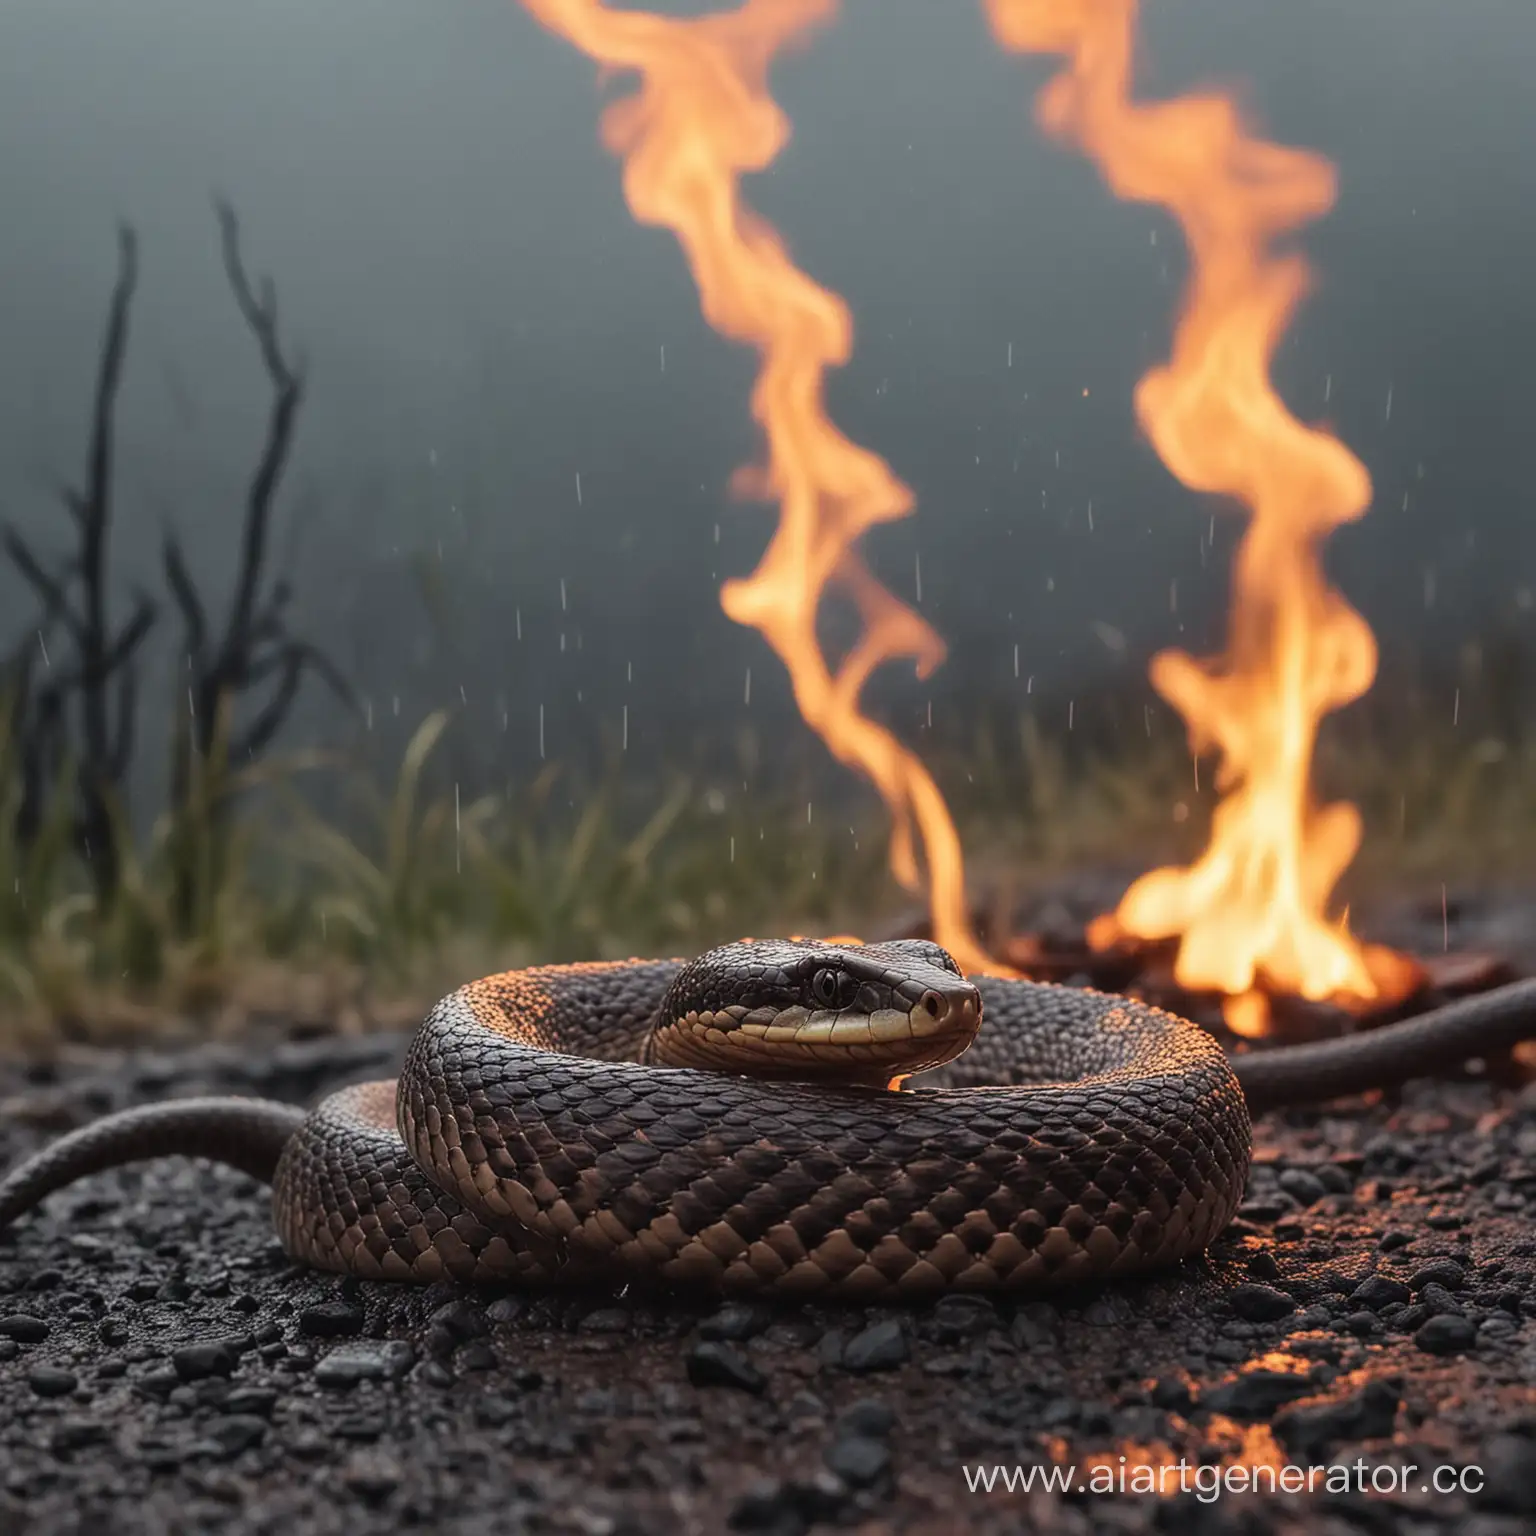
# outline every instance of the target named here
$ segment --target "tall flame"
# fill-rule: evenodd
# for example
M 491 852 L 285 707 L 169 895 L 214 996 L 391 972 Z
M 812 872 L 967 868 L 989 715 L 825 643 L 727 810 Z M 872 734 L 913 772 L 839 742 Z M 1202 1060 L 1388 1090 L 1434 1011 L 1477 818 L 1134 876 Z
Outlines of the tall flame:
M 1048 131 L 1083 147 L 1118 197 L 1164 206 L 1180 222 L 1190 249 L 1191 271 L 1169 361 L 1143 377 L 1134 396 L 1138 419 L 1169 470 L 1189 489 L 1233 498 L 1252 514 L 1236 556 L 1227 653 L 1209 662 L 1166 650 L 1152 662 L 1152 683 L 1185 718 L 1194 751 L 1219 751 L 1218 804 L 1208 849 L 1192 867 L 1156 869 L 1133 884 L 1115 914 L 1099 919 L 1090 936 L 1102 945 L 1125 933 L 1145 938 L 1182 937 L 1175 971 L 1181 984 L 1227 994 L 1229 1023 L 1251 1034 L 1265 1029 L 1264 987 L 1312 998 L 1372 998 L 1407 987 L 1410 965 L 1388 951 L 1363 946 L 1325 912 L 1329 897 L 1360 842 L 1360 818 L 1351 804 L 1315 805 L 1308 788 L 1309 770 L 1320 717 L 1363 694 L 1374 679 L 1377 652 L 1367 623 L 1325 582 L 1318 547 L 1330 531 L 1364 514 L 1373 493 L 1366 469 L 1333 434 L 1295 419 L 1268 376 L 1274 350 L 1309 283 L 1309 268 L 1297 253 L 1274 254 L 1274 242 L 1332 207 L 1336 180 L 1326 159 L 1249 137 L 1231 100 L 1203 93 L 1151 105 L 1130 99 L 1136 0 L 984 0 L 996 41 L 1011 51 L 1064 54 L 1067 62 L 1038 98 L 1038 118 Z
M 909 889 L 921 885 L 914 834 L 921 835 L 936 937 L 966 969 L 1002 969 L 978 945 L 967 914 L 959 840 L 940 791 L 920 762 L 859 706 L 864 682 L 886 660 L 908 657 L 924 677 L 944 659 L 944 644 L 926 622 L 876 581 L 855 547 L 868 527 L 907 516 L 913 495 L 878 456 L 848 440 L 829 420 L 823 402 L 823 375 L 851 355 L 853 327 L 846 304 L 795 267 L 779 236 L 740 197 L 739 177 L 766 168 L 789 138 L 789 122 L 768 93 L 767 71 L 777 52 L 835 18 L 839 0 L 747 0 L 734 11 L 687 19 L 609 8 L 600 0 L 523 0 L 532 15 L 606 68 L 638 72 L 639 91 L 609 107 L 602 119 L 603 142 L 624 160 L 624 194 L 637 221 L 673 230 L 690 262 L 706 319 L 718 332 L 756 347 L 762 358 L 751 407 L 767 438 L 767 464 L 736 479 L 739 493 L 777 498 L 782 510 L 777 530 L 753 576 L 725 584 L 721 601 L 729 618 L 760 631 L 788 666 L 799 710 L 841 762 L 861 769 L 874 782 L 892 815 L 891 868 Z M 862 636 L 839 664 L 829 664 L 816 635 L 817 608 L 829 585 L 851 600 L 863 621 Z

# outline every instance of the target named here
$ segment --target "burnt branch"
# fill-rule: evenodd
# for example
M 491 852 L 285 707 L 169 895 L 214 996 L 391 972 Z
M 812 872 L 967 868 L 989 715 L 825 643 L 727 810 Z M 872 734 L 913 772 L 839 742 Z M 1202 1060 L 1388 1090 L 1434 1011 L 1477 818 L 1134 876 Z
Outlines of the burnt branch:
M 126 359 L 130 314 L 139 279 L 136 233 L 124 223 L 118 230 L 118 266 L 98 361 L 83 488 L 66 488 L 60 493 L 77 535 L 75 550 L 50 568 L 13 527 L 4 530 L 4 552 L 42 604 L 42 619 L 35 625 L 40 641 L 56 624 L 64 626 L 73 649 L 38 687 L 30 660 L 26 663 L 14 723 L 22 771 L 22 802 L 16 817 L 16 835 L 26 846 L 42 823 L 43 803 L 59 780 L 67 753 L 75 762 L 72 820 L 76 848 L 89 862 L 100 909 L 109 905 L 116 893 L 121 862 L 115 806 L 120 801 L 131 758 L 133 711 L 138 693 L 132 665 L 157 618 L 156 604 L 141 594 L 126 625 L 115 631 L 109 613 L 107 553 L 112 514 L 116 405 Z M 69 726 L 72 709 L 79 737 L 73 742 Z
M 221 751 L 233 760 L 249 760 L 267 748 L 289 716 L 307 672 L 313 672 L 350 708 L 354 698 L 342 675 L 316 647 L 289 634 L 285 620 L 293 589 L 285 577 L 266 580 L 275 498 L 291 455 L 297 418 L 305 394 L 305 368 L 285 351 L 280 334 L 275 287 L 268 277 L 253 281 L 242 256 L 238 219 L 227 201 L 215 200 L 223 263 L 234 300 L 258 351 L 271 391 L 265 436 L 245 494 L 236 574 L 232 596 L 221 624 L 215 623 L 193 580 L 178 538 L 168 533 L 162 546 L 165 578 L 182 623 L 187 683 L 186 715 L 173 768 L 172 793 L 178 809 L 192 804 L 196 766 Z M 190 921 L 195 899 L 190 868 L 178 883 L 177 910 L 182 922 Z M 263 689 L 266 696 L 245 712 L 239 707 Z M 219 805 L 212 812 L 222 822 L 228 807 Z

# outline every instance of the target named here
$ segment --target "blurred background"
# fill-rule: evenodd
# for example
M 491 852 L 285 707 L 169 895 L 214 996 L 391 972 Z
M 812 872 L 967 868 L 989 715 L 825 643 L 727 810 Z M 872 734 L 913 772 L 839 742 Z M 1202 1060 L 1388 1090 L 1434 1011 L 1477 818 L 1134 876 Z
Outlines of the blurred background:
M 674 241 L 632 222 L 596 125 L 604 96 L 591 66 L 508 0 L 267 0 L 10 0 L 0 28 L 0 512 L 39 557 L 62 554 L 74 535 L 57 487 L 81 479 L 121 218 L 138 231 L 139 275 L 118 405 L 109 591 L 121 622 L 139 583 L 161 613 L 138 654 L 133 766 L 121 776 L 129 896 L 103 890 L 62 792 L 55 845 L 35 832 L 9 851 L 5 985 L 24 1012 L 86 1016 L 118 982 L 218 996 L 236 956 L 440 957 L 455 933 L 552 956 L 688 941 L 756 919 L 856 916 L 901 901 L 884 879 L 882 814 L 796 719 L 783 670 L 761 640 L 720 613 L 720 581 L 750 571 L 774 525 L 772 509 L 733 502 L 726 481 L 758 448 L 746 406 L 754 359 L 710 332 Z M 915 488 L 918 512 L 870 540 L 875 569 L 950 642 L 949 661 L 928 683 L 892 673 L 874 691 L 877 710 L 936 765 L 970 841 L 1017 876 L 1108 852 L 1137 865 L 1199 839 L 1211 783 L 1194 784 L 1180 724 L 1144 683 L 1147 658 L 1163 645 L 1219 649 L 1237 517 L 1174 484 L 1134 427 L 1132 386 L 1165 352 L 1185 266 L 1178 234 L 1160 213 L 1113 202 L 1086 161 L 1044 140 L 1030 112 L 1049 65 L 1002 55 L 974 5 L 848 0 L 839 23 L 773 71 L 794 140 L 748 191 L 806 269 L 852 305 L 857 351 L 829 389 L 835 420 Z M 1536 528 L 1532 512 L 1536 235 L 1536 11 L 1521 0 L 1146 0 L 1140 94 L 1159 97 L 1208 82 L 1235 88 L 1267 136 L 1320 150 L 1339 167 L 1339 205 L 1303 241 L 1320 279 L 1276 360 L 1284 394 L 1302 419 L 1329 421 L 1372 471 L 1375 508 L 1329 546 L 1330 572 L 1379 634 L 1383 672 L 1372 697 L 1329 728 L 1323 781 L 1363 800 L 1370 833 L 1361 869 L 1438 884 L 1528 853 Z M 222 268 L 213 193 L 235 207 L 246 264 L 275 283 L 282 344 L 307 367 L 290 461 L 275 502 L 268 575 L 293 581 L 286 627 L 330 658 L 351 700 L 310 673 L 270 747 L 193 793 L 183 781 L 185 644 L 162 568 L 162 537 L 174 529 L 201 597 L 217 613 L 236 581 L 245 494 L 266 430 L 271 388 Z M 0 562 L 1 643 L 27 653 L 40 622 L 38 592 Z M 262 759 L 261 786 L 230 781 Z

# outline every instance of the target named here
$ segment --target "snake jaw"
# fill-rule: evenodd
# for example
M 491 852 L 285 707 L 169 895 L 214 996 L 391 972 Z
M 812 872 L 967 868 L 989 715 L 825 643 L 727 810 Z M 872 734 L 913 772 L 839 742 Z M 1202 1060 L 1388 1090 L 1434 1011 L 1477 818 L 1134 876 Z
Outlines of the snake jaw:
M 731 945 L 711 952 L 679 976 L 654 1022 L 647 1059 L 672 1065 L 766 1077 L 879 1085 L 951 1062 L 975 1040 L 981 1021 L 981 996 L 937 946 L 900 944 L 860 946 L 799 941 Z

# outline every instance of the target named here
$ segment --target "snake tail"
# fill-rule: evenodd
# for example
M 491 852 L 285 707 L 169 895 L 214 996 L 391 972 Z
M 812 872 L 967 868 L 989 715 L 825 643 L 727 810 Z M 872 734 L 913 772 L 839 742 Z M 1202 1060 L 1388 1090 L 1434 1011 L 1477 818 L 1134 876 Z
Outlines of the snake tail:
M 62 1137 L 0 1181 L 0 1230 L 53 1192 L 85 1176 L 128 1163 L 175 1155 L 202 1158 L 224 1164 L 270 1184 L 284 1147 L 306 1118 L 304 1109 L 273 1101 L 229 1096 L 192 1098 L 136 1107 L 105 1117 Z
M 1232 1064 L 1252 1114 L 1303 1102 L 1318 1102 L 1401 1083 L 1469 1060 L 1502 1051 L 1536 1036 L 1536 977 L 1451 1002 L 1419 1016 L 1351 1035 L 1234 1056 Z

